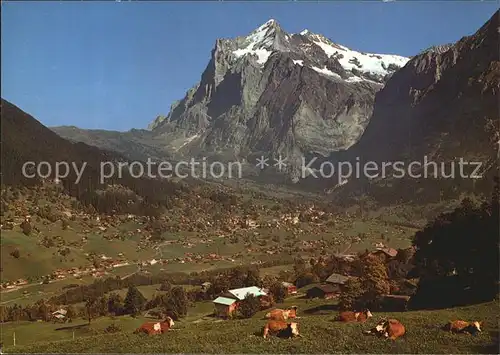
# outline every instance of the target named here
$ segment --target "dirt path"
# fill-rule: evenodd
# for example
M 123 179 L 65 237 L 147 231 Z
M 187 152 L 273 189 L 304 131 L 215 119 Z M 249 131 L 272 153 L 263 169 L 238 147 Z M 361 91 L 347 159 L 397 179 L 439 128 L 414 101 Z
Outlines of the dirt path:
M 129 274 L 122 277 L 121 276 L 121 280 L 123 280 L 133 275 L 138 273 L 139 271 L 140 273 L 140 266 L 138 266 L 137 270 Z
M 351 242 L 348 246 L 341 254 L 346 254 L 348 250 L 352 247 L 352 243 Z

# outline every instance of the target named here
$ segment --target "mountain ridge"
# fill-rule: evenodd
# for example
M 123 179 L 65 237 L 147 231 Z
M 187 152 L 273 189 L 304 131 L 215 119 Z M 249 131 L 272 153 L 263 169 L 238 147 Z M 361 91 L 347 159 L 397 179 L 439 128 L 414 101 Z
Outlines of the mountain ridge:
M 172 104 L 169 114 L 157 117 L 148 127 L 153 134 L 144 133 L 147 141 L 153 135 L 158 147 L 163 140 L 164 150 L 180 155 L 194 155 L 207 154 L 218 158 L 246 160 L 265 151 L 275 155 L 282 154 L 291 155 L 291 162 L 311 153 L 327 156 L 330 152 L 352 145 L 363 131 L 371 112 L 375 93 L 398 67 L 397 63 L 404 64 L 407 59 L 399 56 L 362 53 L 337 44 L 323 36 L 305 30 L 298 34 L 290 34 L 284 31 L 276 20 L 271 19 L 245 36 L 217 39 L 212 50 L 211 58 L 198 83 L 188 90 L 184 98 Z M 66 129 L 54 127 L 55 131 L 68 138 L 77 134 Z M 115 145 L 110 146 L 122 153 L 126 153 L 126 148 Z M 93 141 L 92 137 L 79 137 L 85 141 Z M 121 136 L 129 139 L 129 132 Z
M 184 98 L 174 103 L 168 115 L 159 117 L 151 126 L 156 145 L 178 157 L 203 155 L 213 159 L 249 161 L 261 155 L 271 157 L 286 155 L 290 164 L 286 174 L 297 183 L 301 158 L 319 157 L 319 161 L 351 161 L 356 155 L 380 162 L 397 159 L 405 160 L 426 155 L 435 156 L 444 161 L 451 161 L 456 155 L 467 155 L 481 159 L 492 167 L 491 157 L 497 156 L 497 146 L 492 148 L 495 132 L 486 130 L 481 120 L 487 119 L 492 128 L 498 120 L 498 107 L 495 100 L 498 90 L 499 58 L 494 48 L 498 48 L 498 11 L 476 33 L 464 37 L 455 43 L 433 46 L 408 59 L 403 67 L 383 76 L 370 76 L 358 70 L 355 61 L 338 55 L 350 50 L 308 30 L 289 35 L 274 21 L 263 24 L 246 36 L 216 41 L 211 58 L 198 83 L 189 90 Z M 352 193 L 367 183 L 343 185 L 341 196 Z M 383 56 L 356 52 L 376 63 L 383 62 Z M 311 184 L 331 190 L 329 181 Z M 307 178 L 298 187 L 311 185 Z M 440 190 L 438 182 L 431 188 Z M 469 128 L 479 122 L 481 127 Z M 481 118 L 467 119 L 473 115 Z

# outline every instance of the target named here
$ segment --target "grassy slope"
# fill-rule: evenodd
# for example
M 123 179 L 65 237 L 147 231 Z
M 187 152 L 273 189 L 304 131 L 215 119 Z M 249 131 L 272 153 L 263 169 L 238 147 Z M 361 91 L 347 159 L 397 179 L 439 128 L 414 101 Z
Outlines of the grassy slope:
M 6 352 L 82 352 L 93 353 L 97 352 L 178 353 L 193 352 L 216 353 L 334 353 L 338 352 L 357 353 L 498 353 L 498 303 L 488 303 L 479 305 L 445 310 L 398 313 L 377 313 L 371 322 L 363 326 L 359 324 L 343 324 L 331 321 L 336 313 L 316 314 L 310 315 L 302 313 L 299 321 L 303 338 L 290 340 L 273 338 L 265 341 L 257 334 L 265 322 L 261 319 L 262 313 L 249 320 L 221 321 L 207 320 L 194 322 L 189 319 L 176 323 L 177 330 L 161 336 L 150 336 L 132 335 L 132 330 L 142 319 L 121 318 L 119 323 L 123 328 L 123 332 L 112 335 L 101 335 L 71 339 L 71 332 L 67 331 L 66 340 L 51 342 L 43 342 L 43 333 L 35 338 L 42 340 L 37 345 L 9 347 L 12 329 L 3 331 L 3 340 L 7 347 Z M 406 336 L 394 342 L 362 335 L 362 330 L 371 327 L 381 316 L 389 316 L 397 318 L 405 324 L 408 332 Z M 447 321 L 456 318 L 465 319 L 484 319 L 484 332 L 477 337 L 450 334 L 438 328 Z M 101 329 L 112 321 L 103 318 L 93 326 Z M 205 312 L 209 309 L 200 304 Z
M 182 257 L 186 253 L 199 253 L 203 254 L 216 253 L 229 256 L 240 251 L 244 256 L 233 263 L 226 260 L 197 263 L 184 263 L 172 262 L 167 265 L 159 264 L 144 268 L 154 274 L 161 271 L 172 272 L 189 272 L 231 267 L 263 258 L 269 259 L 269 255 L 265 255 L 260 252 L 247 253 L 242 237 L 237 244 L 228 243 L 224 244 L 224 239 L 210 236 L 214 242 L 210 245 L 197 243 L 200 237 L 186 232 L 175 233 L 174 239 L 186 237 L 195 244 L 192 248 L 177 244 L 161 246 L 159 255 L 153 248 L 137 250 L 137 242 L 131 238 L 124 240 L 107 240 L 95 233 L 83 233 L 84 227 L 71 221 L 71 229 L 62 230 L 60 222 L 46 224 L 34 223 L 41 231 L 41 235 L 50 236 L 61 236 L 72 251 L 65 259 L 58 254 L 58 247 L 45 248 L 37 243 L 42 237 L 35 235 L 25 236 L 17 225 L 12 231 L 2 231 L 1 242 L 2 279 L 9 280 L 50 274 L 55 269 L 76 266 L 90 266 L 90 261 L 86 259 L 85 253 L 93 252 L 113 257 L 122 252 L 130 262 L 134 260 L 147 260 L 157 257 L 169 258 Z M 358 243 L 352 244 L 349 253 L 373 248 L 373 243 L 383 241 L 394 247 L 405 247 L 409 245 L 410 229 L 402 232 L 399 228 L 379 222 L 374 219 L 365 222 L 359 221 L 350 225 L 344 222 L 332 227 L 325 233 L 316 233 L 312 231 L 299 236 L 300 240 L 310 240 L 319 239 L 332 240 L 341 230 L 347 235 L 367 234 L 367 238 Z M 63 281 L 56 281 L 54 285 L 30 286 L 19 291 L 2 292 L 1 304 L 13 302 L 30 303 L 33 295 L 35 300 L 48 295 L 62 292 L 62 287 L 69 282 L 79 284 L 83 282 L 70 277 Z M 267 240 L 269 247 L 280 244 L 272 241 L 272 236 L 280 236 L 282 243 L 290 231 L 259 229 L 260 237 Z M 113 274 L 124 276 L 135 271 L 136 265 L 114 269 Z M 139 226 L 133 225 L 129 226 L 124 224 L 117 228 L 109 228 L 109 234 L 124 230 L 134 230 Z M 82 240 L 82 235 L 88 238 L 83 247 L 72 247 L 70 243 Z M 350 243 L 346 242 L 331 248 L 336 251 L 345 250 Z M 17 248 L 22 252 L 19 259 L 13 258 L 9 253 Z M 386 236 L 386 241 L 379 238 L 382 233 Z M 30 295 L 22 295 L 22 291 L 28 291 Z M 253 234 L 255 230 L 249 230 L 248 234 Z M 93 280 L 89 277 L 84 283 Z M 307 228 L 305 223 L 300 227 Z

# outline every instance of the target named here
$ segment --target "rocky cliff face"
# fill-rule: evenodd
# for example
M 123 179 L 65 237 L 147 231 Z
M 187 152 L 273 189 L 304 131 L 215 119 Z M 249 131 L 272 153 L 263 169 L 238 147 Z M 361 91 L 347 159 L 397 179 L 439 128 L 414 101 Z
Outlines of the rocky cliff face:
M 334 151 L 348 148 L 355 143 L 363 132 L 371 115 L 375 94 L 395 71 L 407 62 L 407 58 L 397 56 L 360 53 L 334 43 L 324 37 L 305 30 L 299 34 L 287 34 L 275 20 L 270 20 L 245 37 L 217 40 L 210 61 L 202 75 L 200 82 L 187 92 L 185 97 L 173 106 L 168 116 L 157 120 L 151 126 L 154 134 L 162 136 L 173 151 L 188 154 L 212 154 L 233 159 L 244 159 L 261 152 L 272 155 L 283 154 L 291 161 L 308 154 L 319 154 L 325 156 Z
M 408 156 L 417 157 L 429 151 L 430 145 L 456 145 L 457 151 L 442 149 L 439 150 L 449 158 L 466 150 L 471 153 L 483 152 L 494 143 L 494 133 L 491 129 L 498 123 L 499 63 L 498 12 L 480 29 L 474 35 L 463 38 L 455 44 L 430 49 L 414 57 L 406 66 L 396 73 L 383 89 L 378 93 L 371 122 L 359 143 L 358 151 L 364 151 L 373 158 L 397 158 L 406 152 Z
M 372 117 L 364 133 L 356 144 L 342 154 L 333 154 L 332 159 L 353 160 L 358 156 L 364 161 L 373 161 L 379 163 L 401 161 L 407 164 L 414 160 L 422 162 L 425 155 L 431 161 L 446 165 L 446 174 L 450 174 L 452 162 L 458 163 L 460 157 L 469 162 L 482 162 L 481 173 L 484 179 L 375 179 L 369 182 L 373 192 L 380 188 L 379 193 L 387 195 L 392 190 L 393 194 L 404 193 L 410 198 L 416 198 L 420 190 L 424 196 L 431 189 L 435 195 L 478 189 L 483 183 L 486 187 L 492 183 L 491 175 L 498 174 L 499 132 L 500 126 L 498 96 L 500 91 L 499 32 L 499 12 L 474 34 L 463 38 L 454 44 L 433 47 L 414 57 L 401 69 L 394 74 L 382 90 L 377 93 Z M 361 179 L 345 185 L 342 198 L 353 189 L 369 191 L 366 180 Z M 416 168 L 415 173 L 422 172 L 422 168 Z

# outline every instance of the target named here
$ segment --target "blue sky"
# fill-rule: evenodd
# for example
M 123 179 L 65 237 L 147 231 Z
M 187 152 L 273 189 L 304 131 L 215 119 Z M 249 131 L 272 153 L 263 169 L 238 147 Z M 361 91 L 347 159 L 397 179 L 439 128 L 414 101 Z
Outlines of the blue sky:
M 2 2 L 1 96 L 12 102 L 48 126 L 73 125 L 84 128 L 122 130 L 143 128 L 159 114 L 167 114 L 172 102 L 183 97 L 186 90 L 198 81 L 209 60 L 211 50 L 217 38 L 245 35 L 271 18 L 275 18 L 288 33 L 297 33 L 306 28 L 353 49 L 369 52 L 412 55 L 432 45 L 453 42 L 476 31 L 498 8 L 498 2 L 344 2 L 318 3 L 296 2 L 241 2 L 235 3 L 215 2 L 209 3 L 183 2 L 53 2 Z

